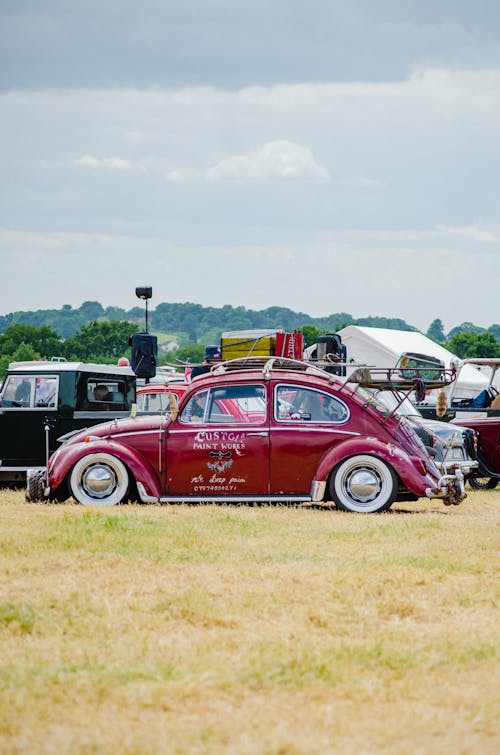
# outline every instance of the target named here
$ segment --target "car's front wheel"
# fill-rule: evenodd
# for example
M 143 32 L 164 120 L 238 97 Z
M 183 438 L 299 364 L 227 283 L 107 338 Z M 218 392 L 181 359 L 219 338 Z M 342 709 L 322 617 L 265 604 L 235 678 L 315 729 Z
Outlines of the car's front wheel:
M 121 502 L 126 496 L 129 485 L 129 479 L 126 467 L 120 460 L 110 454 L 99 453 L 97 454 L 90 454 L 80 459 L 73 468 L 70 475 L 69 486 L 72 495 L 78 503 L 86 505 L 115 505 Z
M 349 458 L 340 463 L 332 472 L 329 485 L 331 497 L 339 509 L 346 511 L 358 513 L 374 513 L 384 511 L 390 508 L 396 497 L 398 490 L 398 482 L 397 477 L 393 469 L 383 461 L 371 455 L 357 455 Z

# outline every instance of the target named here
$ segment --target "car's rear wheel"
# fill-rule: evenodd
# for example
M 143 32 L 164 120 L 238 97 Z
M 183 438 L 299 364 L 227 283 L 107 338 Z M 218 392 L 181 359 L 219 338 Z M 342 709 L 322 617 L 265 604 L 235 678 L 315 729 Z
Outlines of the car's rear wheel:
M 396 497 L 398 489 L 398 481 L 394 470 L 382 460 L 370 455 L 359 455 L 347 459 L 340 463 L 333 471 L 330 478 L 330 494 L 337 507 L 341 510 L 358 513 L 374 513 L 384 511 L 390 508 Z
M 129 485 L 129 479 L 126 467 L 120 460 L 110 454 L 100 453 L 86 455 L 76 463 L 71 472 L 69 482 L 70 492 L 78 503 L 86 505 L 115 505 L 121 502 L 126 496 Z
M 476 490 L 492 490 L 497 486 L 499 481 L 497 479 L 489 477 L 469 477 L 468 480 L 470 487 Z

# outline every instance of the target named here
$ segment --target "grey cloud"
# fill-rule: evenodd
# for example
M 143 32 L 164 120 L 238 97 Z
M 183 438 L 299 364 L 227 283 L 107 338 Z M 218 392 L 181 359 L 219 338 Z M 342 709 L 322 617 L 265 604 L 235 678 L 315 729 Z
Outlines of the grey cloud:
M 286 1 L 246 0 L 71 0 L 19 0 L 3 2 L 0 12 L 0 89 L 53 87 L 76 88 L 135 86 L 183 87 L 209 84 L 233 90 L 251 84 L 268 85 L 301 81 L 392 80 L 405 77 L 415 64 L 466 66 L 500 65 L 500 13 L 497 2 L 458 0 L 413 0 L 409 1 L 337 0 Z

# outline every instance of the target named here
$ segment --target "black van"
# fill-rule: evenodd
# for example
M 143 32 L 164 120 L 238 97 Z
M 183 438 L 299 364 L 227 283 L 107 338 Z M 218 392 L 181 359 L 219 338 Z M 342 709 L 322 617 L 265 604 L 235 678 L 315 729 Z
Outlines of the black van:
M 130 367 L 57 361 L 11 362 L 0 391 L 0 485 L 25 481 L 27 468 L 46 466 L 48 456 L 56 450 L 59 445 L 57 439 L 68 433 L 115 418 L 128 416 L 136 399 L 136 376 Z

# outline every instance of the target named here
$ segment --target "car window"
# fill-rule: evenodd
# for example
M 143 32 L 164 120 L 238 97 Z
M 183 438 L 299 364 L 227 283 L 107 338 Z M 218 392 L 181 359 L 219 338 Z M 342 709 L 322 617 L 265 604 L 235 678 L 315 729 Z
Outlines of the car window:
M 196 392 L 189 400 L 180 416 L 180 421 L 184 423 L 193 424 L 199 424 L 204 422 L 205 412 L 207 402 L 208 390 Z
M 118 380 L 110 380 L 108 379 L 102 380 L 98 378 L 90 378 L 87 383 L 87 396 L 90 410 L 98 410 L 102 409 L 104 404 L 125 404 L 126 400 L 126 388 L 123 382 Z
M 341 423 L 345 422 L 349 417 L 349 409 L 342 401 L 324 392 L 299 386 L 282 385 L 276 387 L 274 411 L 275 419 L 281 422 L 286 422 Z
M 171 411 L 169 396 L 168 391 L 157 391 L 159 392 L 143 393 L 137 393 L 137 406 L 139 412 L 162 413 Z M 178 398 L 176 394 L 171 393 L 175 402 L 178 403 Z
M 1 405 L 5 407 L 22 408 L 30 409 L 37 408 L 53 408 L 57 407 L 58 376 L 51 375 L 42 376 L 11 375 L 7 377 L 3 387 Z
M 357 385 L 355 389 L 356 394 L 365 405 L 369 405 L 379 413 L 386 416 L 390 414 L 394 407 L 390 405 L 388 398 L 385 395 L 385 399 L 379 395 L 376 390 L 359 385 Z
M 247 423 L 256 424 L 264 422 L 266 418 L 265 388 L 261 385 L 249 385 L 235 386 L 231 385 L 214 388 L 196 393 L 188 402 L 184 408 L 180 417 L 180 421 L 186 423 L 226 424 L 241 423 Z

